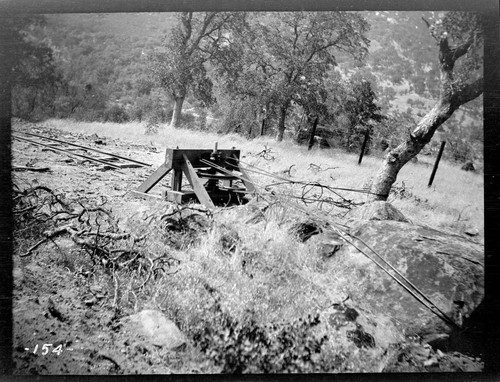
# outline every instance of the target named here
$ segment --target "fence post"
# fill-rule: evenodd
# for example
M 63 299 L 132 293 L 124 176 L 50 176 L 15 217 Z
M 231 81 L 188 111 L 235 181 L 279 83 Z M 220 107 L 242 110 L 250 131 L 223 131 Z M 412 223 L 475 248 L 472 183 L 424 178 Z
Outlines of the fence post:
M 265 117 L 262 121 L 260 132 L 260 136 L 263 136 L 265 131 L 265 120 L 266 122 Z
M 364 140 L 362 146 L 358 162 L 358 165 L 360 165 L 362 161 L 364 154 L 367 143 L 369 136 L 369 132 L 368 128 L 365 132 Z
M 314 142 L 314 137 L 316 133 L 316 130 L 318 122 L 319 117 L 316 117 L 316 118 L 313 125 L 310 137 L 309 139 L 308 150 L 311 150 L 313 146 Z
M 443 141 L 442 140 L 440 149 L 434 165 L 430 179 L 428 185 L 428 187 L 431 187 L 432 184 L 438 167 L 442 154 L 443 153 L 446 142 L 447 141 Z

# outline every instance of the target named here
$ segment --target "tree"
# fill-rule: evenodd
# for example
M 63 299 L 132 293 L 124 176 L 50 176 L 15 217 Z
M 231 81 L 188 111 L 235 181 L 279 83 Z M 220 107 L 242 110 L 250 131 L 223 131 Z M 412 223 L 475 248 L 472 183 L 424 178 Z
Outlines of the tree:
M 390 151 L 386 157 L 384 162 L 372 185 L 371 190 L 373 200 L 386 200 L 401 168 L 421 151 L 424 146 L 429 143 L 436 130 L 462 105 L 480 96 L 483 91 L 483 79 L 481 75 L 481 68 L 482 28 L 478 15 L 471 13 L 449 12 L 432 24 L 428 23 L 430 33 L 439 45 L 440 95 L 435 105 L 420 121 L 415 128 L 400 145 Z
M 41 16 L 20 17 L 6 18 L 3 26 L 11 37 L 10 42 L 10 49 L 6 50 L 7 55 L 3 58 L 12 66 L 8 80 L 12 90 L 12 104 L 14 116 L 29 118 L 34 116 L 36 109 L 52 108 L 53 101 L 55 96 L 56 82 L 60 79 L 55 68 L 52 49 L 39 40 L 34 36 L 36 27 L 45 25 L 45 19 Z
M 179 124 L 183 105 L 189 90 L 198 99 L 207 105 L 213 103 L 212 92 L 212 83 L 207 74 L 206 63 L 215 56 L 221 45 L 228 43 L 229 36 L 226 30 L 227 25 L 233 20 L 241 18 L 242 13 L 231 13 L 209 12 L 203 13 L 183 12 L 179 14 L 179 23 L 171 32 L 170 36 L 165 39 L 164 51 L 157 51 L 151 57 L 151 68 L 155 77 L 170 94 L 174 102 L 174 106 L 171 125 L 176 128 Z
M 251 14 L 248 20 L 249 28 L 233 49 L 231 57 L 240 58 L 223 67 L 226 89 L 237 97 L 249 97 L 259 100 L 261 110 L 265 110 L 264 115 L 273 114 L 277 116 L 277 131 L 276 140 L 281 141 L 285 134 L 287 113 L 292 106 L 301 106 L 307 114 L 318 108 L 326 100 L 325 81 L 331 68 L 337 64 L 335 54 L 341 51 L 362 61 L 367 52 L 368 41 L 364 36 L 368 29 L 368 24 L 359 14 L 347 12 L 281 12 L 279 13 L 261 13 Z
M 348 151 L 353 150 L 353 138 L 359 138 L 360 134 L 368 130 L 371 132 L 372 128 L 371 122 L 381 122 L 384 117 L 380 113 L 380 107 L 375 104 L 376 96 L 372 89 L 370 82 L 362 78 L 361 79 L 351 78 L 351 86 L 349 97 L 342 105 L 349 122 L 348 130 L 345 137 L 347 141 L 345 145 Z

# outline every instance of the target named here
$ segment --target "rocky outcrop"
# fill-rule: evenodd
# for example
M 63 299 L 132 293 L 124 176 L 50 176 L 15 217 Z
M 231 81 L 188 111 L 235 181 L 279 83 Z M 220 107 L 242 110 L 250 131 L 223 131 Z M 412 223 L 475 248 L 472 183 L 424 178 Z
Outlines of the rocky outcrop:
M 483 300 L 484 292 L 484 272 L 483 247 L 460 236 L 442 232 L 429 228 L 396 221 L 369 221 L 356 226 L 350 234 L 359 238 L 372 248 L 409 280 L 460 327 L 464 329 L 469 325 L 468 321 Z M 344 245 L 332 260 L 336 276 L 346 280 L 346 288 L 355 305 L 361 307 L 374 314 L 384 314 L 390 317 L 400 330 L 409 335 L 417 335 L 429 341 L 434 338 L 449 339 L 453 334 L 452 327 L 446 324 L 364 255 L 350 245 Z M 375 257 L 373 253 L 366 251 L 371 257 Z M 361 248 L 365 248 L 362 244 L 358 243 Z

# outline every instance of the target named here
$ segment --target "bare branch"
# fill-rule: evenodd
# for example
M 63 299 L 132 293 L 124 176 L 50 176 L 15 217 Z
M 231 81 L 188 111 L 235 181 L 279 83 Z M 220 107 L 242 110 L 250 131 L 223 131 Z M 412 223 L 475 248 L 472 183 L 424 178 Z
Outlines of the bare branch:
M 468 84 L 459 91 L 452 97 L 452 102 L 457 108 L 462 105 L 480 96 L 483 92 L 483 78 L 481 78 L 470 84 Z
M 452 53 L 453 60 L 455 61 L 457 60 L 468 52 L 474 40 L 473 34 L 471 32 L 471 34 L 467 40 L 467 41 L 457 47 L 451 51 Z

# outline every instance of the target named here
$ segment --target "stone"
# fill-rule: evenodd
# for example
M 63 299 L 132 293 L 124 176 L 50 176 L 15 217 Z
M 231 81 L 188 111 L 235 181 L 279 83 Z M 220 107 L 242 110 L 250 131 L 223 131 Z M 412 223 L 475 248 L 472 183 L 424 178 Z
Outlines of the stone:
M 333 256 L 336 252 L 340 250 L 344 244 L 344 242 L 340 236 L 335 233 L 331 232 L 322 232 L 324 233 L 317 234 L 313 236 L 308 241 L 310 245 L 315 245 L 317 249 L 317 253 L 321 256 L 325 257 L 329 257 Z
M 438 364 L 438 360 L 436 358 L 432 358 L 430 359 L 425 361 L 424 364 L 425 367 L 429 367 L 434 366 Z
M 479 308 L 484 296 L 484 249 L 482 245 L 473 242 L 462 236 L 443 232 L 426 227 L 395 221 L 369 221 L 361 224 L 351 231 L 352 235 L 361 239 L 410 281 L 436 305 L 451 318 L 456 319 L 457 314 L 461 317 L 469 317 Z M 346 280 L 346 290 L 355 304 L 372 313 L 385 314 L 391 318 L 398 328 L 407 335 L 417 335 L 425 339 L 453 337 L 453 328 L 447 325 L 372 261 L 352 246 L 346 244 L 336 255 L 334 260 L 330 265 L 336 277 Z M 457 304 L 455 291 L 459 291 L 461 301 Z M 375 259 L 375 255 L 367 250 L 366 254 Z M 433 345 L 432 341 L 424 341 Z
M 126 317 L 122 319 L 123 328 L 128 332 L 132 334 L 136 334 L 141 337 L 150 344 L 168 349 L 177 350 L 183 347 L 187 343 L 187 339 L 183 333 L 178 328 L 175 323 L 167 319 L 162 312 L 155 310 L 144 310 L 140 312 Z
M 479 230 L 475 228 L 471 228 L 466 230 L 463 232 L 467 235 L 472 237 L 480 235 L 479 234 Z
M 475 171 L 475 167 L 472 161 L 467 161 L 461 168 L 462 170 L 467 171 Z
M 396 208 L 388 202 L 382 201 L 372 201 L 374 202 L 367 203 L 361 206 L 354 208 L 345 216 L 349 219 L 360 220 L 377 220 L 381 221 L 386 220 L 390 220 L 404 222 L 409 222 L 409 220 Z

